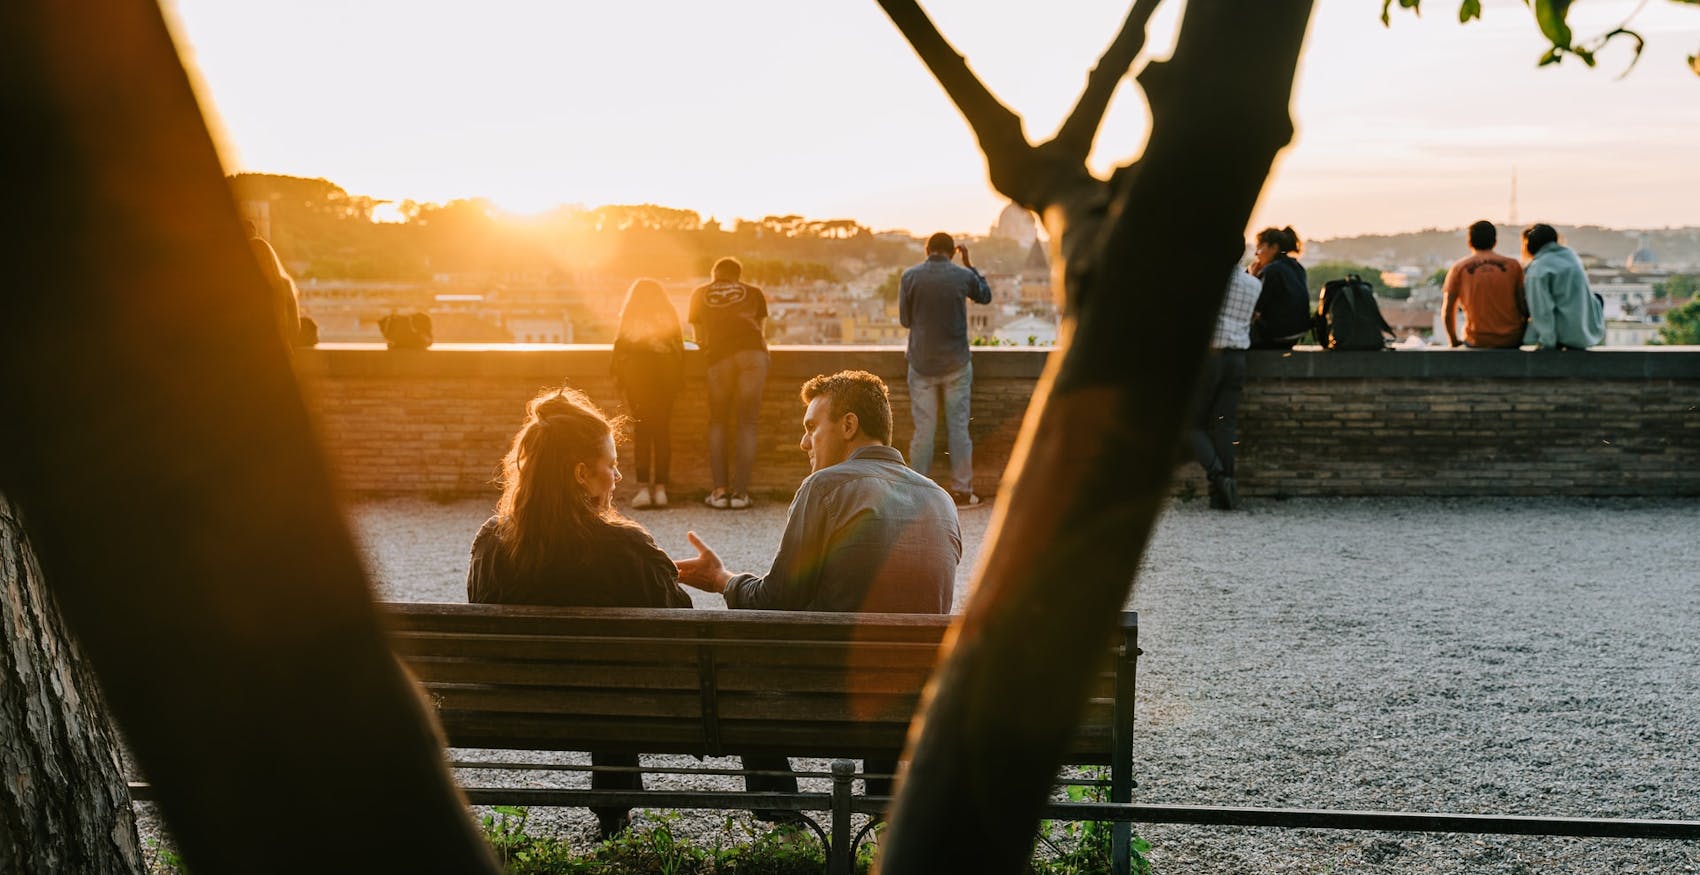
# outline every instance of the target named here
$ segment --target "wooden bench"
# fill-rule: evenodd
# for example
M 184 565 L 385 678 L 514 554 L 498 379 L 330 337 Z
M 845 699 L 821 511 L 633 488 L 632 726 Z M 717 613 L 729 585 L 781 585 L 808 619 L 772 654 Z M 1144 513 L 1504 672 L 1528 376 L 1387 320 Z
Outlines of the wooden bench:
M 897 759 L 950 617 L 932 615 L 645 609 L 583 609 L 395 602 L 383 606 L 399 655 L 429 693 L 451 747 L 517 751 L 599 751 L 710 756 L 760 754 L 831 759 L 831 775 L 831 793 L 749 794 L 738 791 L 627 791 L 466 786 L 472 803 L 559 806 L 611 805 L 656 808 L 760 809 L 832 812 L 832 837 L 809 821 L 828 849 L 831 872 L 847 872 L 860 836 L 850 837 L 850 813 L 881 814 L 888 799 L 853 795 L 854 759 Z M 1131 742 L 1138 616 L 1125 611 L 1105 654 L 1086 713 L 1068 754 L 1067 764 L 1108 766 L 1111 802 L 1131 802 Z M 1127 869 L 1127 824 L 1116 831 L 1116 870 Z M 644 768 L 646 773 L 685 772 L 743 774 L 742 770 Z M 1060 806 L 1050 813 L 1056 820 L 1070 817 Z

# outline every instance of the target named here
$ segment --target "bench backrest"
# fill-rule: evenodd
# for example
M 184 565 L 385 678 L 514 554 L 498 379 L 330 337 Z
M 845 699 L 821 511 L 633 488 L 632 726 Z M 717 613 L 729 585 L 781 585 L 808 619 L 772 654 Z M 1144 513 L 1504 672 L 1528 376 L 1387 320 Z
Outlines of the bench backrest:
M 653 609 L 590 609 L 392 602 L 383 607 L 397 651 L 429 693 L 452 747 L 539 750 L 594 750 L 711 755 L 762 753 L 798 756 L 895 757 L 903 746 L 911 718 L 951 617 L 931 615 Z M 1130 737 L 1137 615 L 1127 611 L 1109 644 L 1069 761 L 1110 764 L 1116 736 Z

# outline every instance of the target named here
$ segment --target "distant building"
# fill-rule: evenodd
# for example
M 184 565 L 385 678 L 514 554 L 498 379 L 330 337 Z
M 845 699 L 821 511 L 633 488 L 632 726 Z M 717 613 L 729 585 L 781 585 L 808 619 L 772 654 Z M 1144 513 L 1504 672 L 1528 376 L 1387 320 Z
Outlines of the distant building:
M 1603 345 L 1614 347 L 1625 347 L 1646 345 L 1652 342 L 1659 334 L 1660 326 L 1658 322 L 1635 320 L 1607 320 Z
M 1055 346 L 1058 335 L 1058 328 L 1054 320 L 1032 315 L 1025 315 L 1008 322 L 994 332 L 994 336 L 1001 342 L 1021 346 Z
M 1037 223 L 1032 213 L 1025 208 L 1012 202 L 1004 208 L 990 230 L 990 236 L 1013 241 L 1025 246 L 1033 245 L 1038 239 Z
M 1644 273 L 1655 272 L 1660 269 L 1659 259 L 1649 245 L 1647 235 L 1641 234 L 1638 239 L 1638 247 L 1627 257 L 1624 268 L 1631 273 Z

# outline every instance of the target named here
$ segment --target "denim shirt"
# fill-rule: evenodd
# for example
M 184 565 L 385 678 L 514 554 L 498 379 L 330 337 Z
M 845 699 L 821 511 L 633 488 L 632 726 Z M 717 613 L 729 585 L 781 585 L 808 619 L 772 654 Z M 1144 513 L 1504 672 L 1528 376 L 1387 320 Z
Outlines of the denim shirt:
M 857 449 L 847 461 L 816 471 L 803 481 L 792 503 L 780 547 L 766 576 L 739 574 L 728 583 L 724 595 L 730 608 L 850 612 L 949 613 L 962 546 L 956 505 L 945 490 L 907 467 L 900 452 L 886 445 Z
M 900 323 L 910 330 L 907 351 L 908 365 L 917 373 L 926 376 L 943 376 L 960 370 L 970 362 L 965 300 L 971 299 L 980 304 L 991 303 L 991 291 L 985 278 L 976 270 L 954 264 L 946 255 L 929 255 L 926 261 L 903 271 L 900 282 L 899 307 Z

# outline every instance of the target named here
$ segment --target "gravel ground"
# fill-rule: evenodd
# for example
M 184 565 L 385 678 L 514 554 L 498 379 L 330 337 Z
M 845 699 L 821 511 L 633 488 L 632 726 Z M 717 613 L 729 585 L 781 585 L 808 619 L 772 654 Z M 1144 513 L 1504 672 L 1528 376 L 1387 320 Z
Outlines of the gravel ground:
M 1142 612 L 1136 769 L 1140 802 L 1700 820 L 1700 571 L 1700 502 L 1685 501 L 1365 499 L 1252 502 L 1238 514 L 1211 513 L 1201 501 L 1176 501 L 1158 529 L 1131 607 Z M 1700 873 L 1700 843 L 1145 825 L 1158 873 Z M 461 601 L 469 540 L 489 511 L 489 503 L 394 500 L 356 505 L 351 515 L 382 599 Z M 734 570 L 764 570 L 785 518 L 783 503 L 764 502 L 748 512 L 713 512 L 697 506 L 633 513 L 671 554 L 686 556 L 685 529 L 695 529 Z M 709 841 L 751 829 L 742 814 L 688 814 L 675 827 Z M 956 591 L 959 609 L 990 512 L 964 512 L 965 560 Z M 584 839 L 592 830 L 588 813 L 563 810 L 536 813 L 535 828 Z M 723 607 L 721 597 L 695 593 L 698 608 Z M 701 779 L 699 786 L 736 788 L 735 779 Z M 655 776 L 650 787 L 680 786 L 679 779 Z M 489 776 L 468 771 L 469 784 Z

